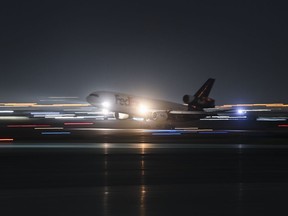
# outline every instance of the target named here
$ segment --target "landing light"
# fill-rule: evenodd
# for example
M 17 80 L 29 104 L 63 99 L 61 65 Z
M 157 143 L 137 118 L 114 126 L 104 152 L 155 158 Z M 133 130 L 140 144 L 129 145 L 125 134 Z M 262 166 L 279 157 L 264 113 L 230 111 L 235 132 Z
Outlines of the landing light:
M 110 107 L 110 103 L 106 101 L 105 100 L 102 104 L 103 107 L 105 108 L 109 108 Z
M 148 110 L 147 106 L 146 106 L 142 104 L 139 106 L 139 112 L 142 114 L 144 114 L 148 112 Z

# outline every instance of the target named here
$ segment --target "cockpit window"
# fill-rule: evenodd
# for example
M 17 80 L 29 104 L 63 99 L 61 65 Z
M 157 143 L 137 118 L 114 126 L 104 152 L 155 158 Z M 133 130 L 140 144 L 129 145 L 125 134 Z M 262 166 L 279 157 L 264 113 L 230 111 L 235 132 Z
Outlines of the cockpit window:
M 95 93 L 91 93 L 93 94 L 90 94 L 90 96 L 99 97 L 99 95 Z

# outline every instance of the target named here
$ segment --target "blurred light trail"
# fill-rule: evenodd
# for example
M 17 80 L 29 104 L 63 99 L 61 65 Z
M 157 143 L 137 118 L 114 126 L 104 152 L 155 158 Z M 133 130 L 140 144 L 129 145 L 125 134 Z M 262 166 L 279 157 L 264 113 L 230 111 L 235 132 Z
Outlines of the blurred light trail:
M 84 117 L 80 116 L 74 117 L 76 116 L 58 116 L 60 117 L 55 117 L 55 119 L 84 119 Z
M 11 110 L 0 110 L 0 113 L 13 113 L 15 111 Z
M 288 127 L 288 124 L 281 124 L 279 125 L 277 126 L 279 127 Z
M 36 127 L 33 129 L 38 130 L 46 130 L 44 129 L 49 130 L 61 130 L 65 128 L 61 127 L 38 127 L 40 128 Z
M 163 133 L 160 132 L 158 133 L 152 133 L 152 135 L 158 135 L 163 136 L 176 135 L 181 135 L 181 133 L 179 132 L 171 132 L 165 133 L 161 132 Z
M 285 117 L 281 118 L 269 117 L 259 117 L 255 120 L 258 121 L 286 121 L 287 119 L 287 117 L 283 118 Z
M 71 132 L 41 132 L 42 135 L 66 135 L 71 134 Z
M 250 107 L 288 107 L 288 104 L 278 103 L 273 103 L 271 104 L 230 104 L 219 106 L 216 107 L 218 108 L 222 107 L 224 108 L 239 107 L 239 106 Z
M 76 103 L 72 103 L 64 104 L 66 103 L 60 104 L 45 104 L 29 103 L 0 103 L 0 107 L 48 107 L 46 108 L 51 107 L 90 107 L 90 104 L 86 103 L 84 104 Z
M 226 131 L 201 131 L 197 133 L 201 134 L 225 134 L 229 132 Z
M 5 120 L 10 120 L 8 119 L 13 120 L 17 120 L 30 119 L 28 117 L 24 116 L 0 116 L 0 119 Z
M 74 96 L 51 96 L 47 98 L 54 99 L 77 99 L 80 97 Z
M 10 142 L 15 140 L 12 138 L 0 138 L 0 142 Z
M 64 125 L 92 125 L 95 123 L 91 122 L 65 122 Z
M 12 128 L 24 128 L 39 127 L 50 127 L 50 125 L 42 124 L 44 125 L 38 124 L 40 125 L 36 124 L 25 124 L 23 125 L 7 125 L 7 127 Z

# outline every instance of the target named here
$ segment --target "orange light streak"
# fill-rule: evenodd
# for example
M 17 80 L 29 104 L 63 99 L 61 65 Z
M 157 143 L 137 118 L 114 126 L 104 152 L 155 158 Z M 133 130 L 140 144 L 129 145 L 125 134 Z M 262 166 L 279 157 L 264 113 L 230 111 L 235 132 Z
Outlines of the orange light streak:
M 12 138 L 0 138 L 0 142 L 14 141 L 14 139 Z

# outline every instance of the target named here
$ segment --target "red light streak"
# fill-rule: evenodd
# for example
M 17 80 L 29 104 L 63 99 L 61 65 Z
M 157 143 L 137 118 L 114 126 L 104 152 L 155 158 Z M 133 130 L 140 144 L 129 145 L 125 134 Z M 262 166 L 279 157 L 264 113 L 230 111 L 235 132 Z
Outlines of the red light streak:
M 282 125 L 278 125 L 278 127 L 288 127 L 288 124 L 280 124 Z

